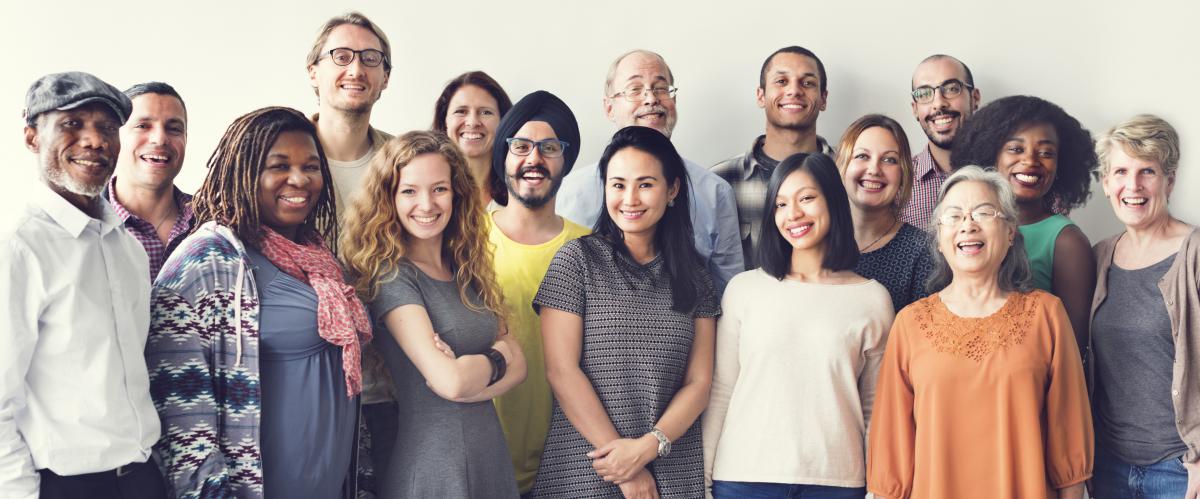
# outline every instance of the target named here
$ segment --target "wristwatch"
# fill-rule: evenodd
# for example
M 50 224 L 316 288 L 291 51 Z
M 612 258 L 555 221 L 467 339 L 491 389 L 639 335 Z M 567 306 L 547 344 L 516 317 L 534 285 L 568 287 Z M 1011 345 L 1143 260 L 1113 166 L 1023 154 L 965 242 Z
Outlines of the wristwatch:
M 661 430 L 655 427 L 649 433 L 658 440 L 658 446 L 657 453 L 658 457 L 666 457 L 671 451 L 672 442 L 668 438 Z

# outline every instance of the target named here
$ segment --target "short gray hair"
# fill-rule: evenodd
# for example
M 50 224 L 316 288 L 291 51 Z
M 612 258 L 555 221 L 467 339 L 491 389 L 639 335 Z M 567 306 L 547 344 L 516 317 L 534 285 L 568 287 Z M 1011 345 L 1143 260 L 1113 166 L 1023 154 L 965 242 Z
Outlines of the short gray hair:
M 1005 291 L 1027 292 L 1033 290 L 1033 283 L 1031 266 L 1024 246 L 1023 237 L 1018 228 L 1018 213 L 1012 188 L 1006 179 L 994 170 L 986 170 L 978 166 L 971 165 L 960 168 L 946 180 L 940 188 L 929 226 L 929 248 L 933 268 L 926 282 L 926 289 L 931 294 L 941 291 L 953 280 L 953 272 L 938 246 L 940 221 L 945 196 L 954 186 L 966 182 L 977 182 L 989 188 L 998 198 L 1000 205 L 1001 220 L 1015 231 L 1015 236 L 998 272 L 999 287 Z
M 607 73 L 604 92 L 605 97 L 610 97 L 614 90 L 612 87 L 616 75 L 616 71 L 620 63 L 626 58 L 632 55 L 637 54 L 644 55 L 656 58 L 661 62 L 667 73 L 668 83 L 674 86 L 674 76 L 669 66 L 663 57 L 659 54 L 650 50 L 640 49 L 633 49 L 622 54 L 615 59 L 611 64 Z

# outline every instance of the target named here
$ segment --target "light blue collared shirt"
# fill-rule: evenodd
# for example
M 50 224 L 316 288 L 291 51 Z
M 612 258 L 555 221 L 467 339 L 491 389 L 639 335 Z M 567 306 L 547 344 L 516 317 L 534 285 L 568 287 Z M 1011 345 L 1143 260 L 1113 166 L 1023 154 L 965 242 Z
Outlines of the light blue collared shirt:
M 731 187 L 727 182 L 699 164 L 684 159 L 689 178 L 690 209 L 696 249 L 705 261 L 719 292 L 723 292 L 725 286 L 734 275 L 745 270 L 736 204 Z M 556 214 L 591 229 L 603 211 L 603 184 L 599 176 L 598 162 L 577 167 L 564 179 L 556 198 Z

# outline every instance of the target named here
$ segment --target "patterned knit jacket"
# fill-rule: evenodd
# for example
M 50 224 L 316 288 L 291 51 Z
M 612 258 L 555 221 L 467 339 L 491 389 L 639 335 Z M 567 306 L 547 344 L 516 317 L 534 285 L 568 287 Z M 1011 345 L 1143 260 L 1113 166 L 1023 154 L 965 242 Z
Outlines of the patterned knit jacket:
M 184 240 L 166 261 L 155 282 L 152 295 L 150 332 L 146 350 L 152 396 L 163 425 L 163 435 L 155 448 L 164 469 L 170 497 L 203 499 L 214 498 L 263 498 L 263 476 L 260 446 L 261 404 L 259 354 L 259 298 L 245 247 L 231 229 L 209 221 Z M 356 480 L 348 480 L 350 488 Z

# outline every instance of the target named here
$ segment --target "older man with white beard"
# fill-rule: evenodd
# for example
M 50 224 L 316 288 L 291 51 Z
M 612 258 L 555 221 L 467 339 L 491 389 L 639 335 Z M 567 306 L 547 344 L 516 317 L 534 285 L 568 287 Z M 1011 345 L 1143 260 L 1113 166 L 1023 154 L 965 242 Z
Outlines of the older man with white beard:
M 135 238 L 122 229 L 122 221 L 101 196 L 115 168 L 121 146 L 118 131 L 131 112 L 131 100 L 110 85 L 87 73 L 73 72 L 43 76 L 27 91 L 24 136 L 26 147 L 37 156 L 41 181 L 24 208 L 0 229 L 0 387 L 0 498 L 163 498 L 166 494 L 161 474 L 150 458 L 152 447 L 160 435 L 160 423 L 149 392 L 148 370 L 143 356 L 149 325 L 150 271 L 146 253 Z
M 674 78 L 665 60 L 657 53 L 639 49 L 624 53 L 611 64 L 605 84 L 604 109 L 607 117 L 618 129 L 633 125 L 653 128 L 670 138 L 677 119 Z M 744 269 L 736 204 L 730 184 L 706 168 L 685 158 L 692 196 L 690 206 L 696 249 L 706 261 L 718 290 L 722 291 L 729 280 Z M 604 191 L 597 162 L 577 168 L 564 179 L 558 196 L 557 213 L 583 226 L 592 227 L 602 214 Z

